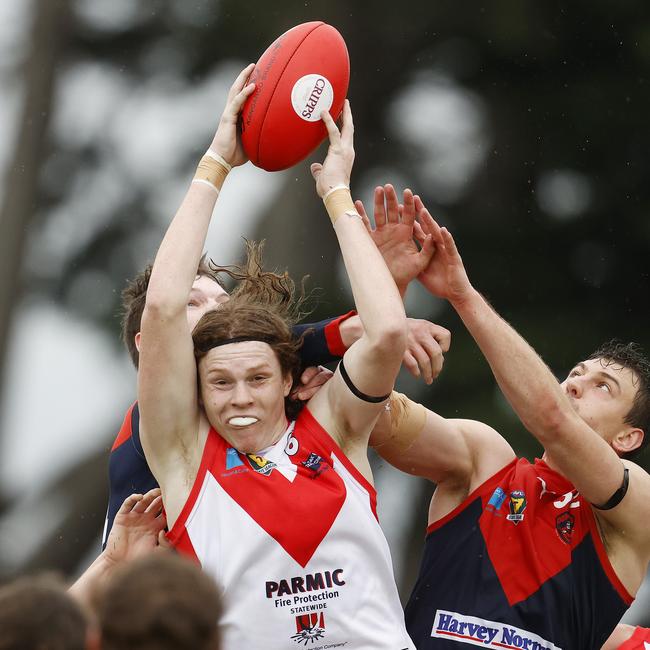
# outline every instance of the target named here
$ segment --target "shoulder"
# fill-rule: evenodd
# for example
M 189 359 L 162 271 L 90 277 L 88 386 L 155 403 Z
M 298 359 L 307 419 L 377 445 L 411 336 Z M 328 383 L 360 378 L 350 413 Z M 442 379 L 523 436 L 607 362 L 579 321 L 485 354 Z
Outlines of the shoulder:
M 457 419 L 452 421 L 462 433 L 466 446 L 472 469 L 470 483 L 470 490 L 474 489 L 499 471 L 506 465 L 516 459 L 516 455 L 513 449 L 506 439 L 497 431 L 489 425 L 478 421 Z

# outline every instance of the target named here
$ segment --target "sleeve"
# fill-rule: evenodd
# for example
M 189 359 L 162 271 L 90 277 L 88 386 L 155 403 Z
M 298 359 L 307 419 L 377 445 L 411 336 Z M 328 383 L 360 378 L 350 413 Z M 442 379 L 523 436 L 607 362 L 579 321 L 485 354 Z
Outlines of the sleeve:
M 342 340 L 340 332 L 340 324 L 352 316 L 357 315 L 354 310 L 338 317 L 327 319 L 314 323 L 296 325 L 293 329 L 293 334 L 297 339 L 305 332 L 304 342 L 301 352 L 302 363 L 304 367 L 326 364 L 340 359 L 347 349 Z

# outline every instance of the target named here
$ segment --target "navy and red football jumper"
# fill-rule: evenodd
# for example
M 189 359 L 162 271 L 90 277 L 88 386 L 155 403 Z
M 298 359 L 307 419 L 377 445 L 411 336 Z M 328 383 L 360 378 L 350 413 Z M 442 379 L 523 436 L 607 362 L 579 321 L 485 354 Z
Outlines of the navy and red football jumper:
M 101 547 L 105 547 L 106 540 L 111 529 L 117 512 L 126 498 L 135 493 L 143 494 L 159 486 L 147 463 L 141 444 L 139 430 L 139 409 L 136 401 L 128 410 L 110 453 L 109 464 L 109 500 Z M 325 364 L 336 360 L 343 356 L 346 349 L 341 338 L 339 327 L 341 323 L 356 313 L 352 311 L 336 318 L 327 319 L 316 323 L 297 325 L 292 329 L 296 338 L 305 334 L 303 345 L 300 352 L 303 367 Z
M 615 574 L 606 553 L 591 506 L 581 498 L 570 482 L 538 459 L 533 465 L 525 459 L 514 459 L 471 494 L 451 513 L 429 526 L 419 576 L 405 611 L 407 628 L 418 649 L 460 649 L 464 644 L 495 648 L 525 648 L 529 650 L 593 650 L 601 647 L 633 600 Z

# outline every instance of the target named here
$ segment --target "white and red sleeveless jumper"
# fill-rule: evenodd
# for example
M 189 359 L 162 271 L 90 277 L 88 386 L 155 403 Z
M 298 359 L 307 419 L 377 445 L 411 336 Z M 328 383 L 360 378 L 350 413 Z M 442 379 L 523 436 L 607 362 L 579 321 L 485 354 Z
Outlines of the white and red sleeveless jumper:
M 375 491 L 305 407 L 278 443 L 256 455 L 238 453 L 213 428 L 209 432 L 198 474 L 183 510 L 167 537 L 179 551 L 196 558 L 222 589 L 223 609 L 220 621 L 223 648 L 278 650 L 292 648 L 363 650 L 398 650 L 415 648 L 407 634 L 394 578 L 388 545 L 377 520 Z

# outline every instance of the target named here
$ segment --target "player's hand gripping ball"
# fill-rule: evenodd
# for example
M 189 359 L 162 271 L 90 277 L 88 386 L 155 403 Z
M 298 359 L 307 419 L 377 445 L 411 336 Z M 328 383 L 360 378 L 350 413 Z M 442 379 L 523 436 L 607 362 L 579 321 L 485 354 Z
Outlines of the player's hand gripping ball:
M 242 144 L 249 159 L 257 166 L 268 171 L 285 169 L 294 165 L 310 154 L 326 137 L 327 131 L 320 117 L 321 111 L 328 110 L 335 120 L 339 118 L 347 92 L 350 70 L 347 48 L 341 35 L 335 28 L 320 21 L 315 21 L 299 25 L 285 32 L 266 50 L 257 63 L 250 79 L 256 85 L 255 90 L 244 105 L 241 116 Z

